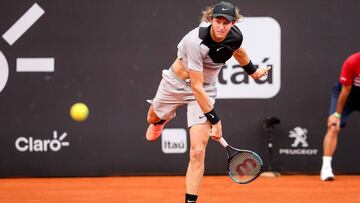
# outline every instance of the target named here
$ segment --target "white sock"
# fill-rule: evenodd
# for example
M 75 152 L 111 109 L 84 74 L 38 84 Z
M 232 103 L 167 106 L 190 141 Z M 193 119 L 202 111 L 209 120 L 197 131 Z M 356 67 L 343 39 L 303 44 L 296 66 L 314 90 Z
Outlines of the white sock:
M 331 164 L 332 158 L 331 156 L 323 156 L 322 158 L 323 162 L 322 165 L 322 169 L 329 168 L 331 168 Z

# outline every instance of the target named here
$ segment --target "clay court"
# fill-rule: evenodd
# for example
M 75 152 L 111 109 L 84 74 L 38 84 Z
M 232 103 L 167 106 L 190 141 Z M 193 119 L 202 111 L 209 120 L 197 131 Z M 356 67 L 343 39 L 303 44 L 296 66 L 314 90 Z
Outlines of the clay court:
M 179 203 L 184 202 L 183 198 L 184 190 L 184 176 L 139 176 L 137 177 L 109 177 L 75 178 L 12 178 L 0 179 L 0 196 L 1 202 L 11 203 L 14 202 L 56 202 L 60 203 L 65 202 L 97 202 L 148 203 Z M 205 176 L 200 194 L 199 203 L 231 203 L 235 202 L 248 203 L 344 203 L 360 202 L 360 176 L 337 176 L 335 181 L 329 182 L 323 182 L 319 181 L 319 177 L 314 175 L 309 176 L 303 175 L 287 175 L 274 178 L 264 177 L 260 177 L 253 182 L 245 185 L 239 185 L 234 183 L 226 176 Z
M 188 174 L 188 194 L 195 193 L 202 170 L 202 160 L 205 154 L 205 172 L 196 203 L 360 203 L 360 161 L 358 157 L 360 138 L 360 23 L 355 22 L 360 16 L 360 0 L 297 1 L 279 0 L 194 0 L 175 1 L 115 0 L 78 0 L 74 1 L 56 0 L 0 0 L 0 203 L 184 203 L 186 187 L 184 174 Z M 279 177 L 260 176 L 249 184 L 237 184 L 227 176 L 227 145 L 211 140 L 205 145 L 205 133 L 211 127 L 204 122 L 212 123 L 213 133 L 224 136 L 229 145 L 246 151 L 230 169 L 244 179 L 262 171 L 282 173 Z M 334 182 L 320 182 L 319 171 L 326 168 L 331 176 L 330 165 L 337 176 Z M 346 122 L 346 127 L 342 128 L 338 136 L 332 125 Z M 259 156 L 249 155 L 249 151 L 256 152 Z M 328 122 L 331 129 L 327 135 Z

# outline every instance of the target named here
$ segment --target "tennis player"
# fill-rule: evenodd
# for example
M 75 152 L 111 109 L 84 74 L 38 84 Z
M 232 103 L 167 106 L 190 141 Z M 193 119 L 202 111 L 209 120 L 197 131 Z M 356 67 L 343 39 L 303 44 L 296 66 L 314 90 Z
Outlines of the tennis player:
M 334 180 L 335 177 L 333 173 L 331 164 L 332 158 L 335 152 L 337 145 L 338 136 L 341 128 L 345 127 L 346 121 L 349 115 L 354 111 L 360 111 L 360 52 L 357 52 L 348 57 L 345 61 L 342 68 L 339 81 L 334 86 L 332 91 L 329 115 L 327 123 L 327 131 L 324 138 L 323 143 L 323 149 L 322 166 L 320 176 L 320 180 L 325 181 Z
M 243 39 L 242 32 L 234 25 L 241 17 L 238 8 L 227 2 L 221 2 L 212 7 L 208 7 L 203 13 L 202 20 L 211 24 L 207 27 L 202 27 L 194 29 L 184 36 L 177 46 L 178 50 L 176 59 L 169 69 L 162 71 L 162 78 L 155 97 L 152 104 L 149 109 L 147 119 L 149 126 L 146 133 L 146 139 L 149 141 L 154 141 L 159 138 L 165 125 L 175 117 L 177 107 L 187 104 L 187 121 L 190 134 L 190 159 L 186 175 L 186 187 L 185 202 L 196 202 L 201 182 L 204 172 L 204 165 L 205 151 L 209 137 L 209 135 L 216 140 L 220 139 L 222 135 L 222 126 L 220 117 L 216 111 L 215 106 L 215 98 L 217 93 L 215 84 L 220 70 L 224 65 L 227 60 L 233 56 L 244 69 L 253 79 L 257 79 L 268 74 L 270 67 L 256 68 L 249 58 L 245 49 L 241 46 Z

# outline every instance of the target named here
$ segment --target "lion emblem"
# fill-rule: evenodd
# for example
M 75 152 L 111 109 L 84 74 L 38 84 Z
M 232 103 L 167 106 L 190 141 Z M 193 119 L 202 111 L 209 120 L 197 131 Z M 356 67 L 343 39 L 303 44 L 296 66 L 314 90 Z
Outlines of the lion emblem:
M 290 133 L 289 136 L 291 138 L 295 138 L 295 139 L 291 146 L 293 147 L 297 147 L 301 142 L 302 147 L 308 147 L 308 144 L 306 140 L 307 138 L 307 129 L 299 127 L 296 127 L 292 130 L 288 132 Z

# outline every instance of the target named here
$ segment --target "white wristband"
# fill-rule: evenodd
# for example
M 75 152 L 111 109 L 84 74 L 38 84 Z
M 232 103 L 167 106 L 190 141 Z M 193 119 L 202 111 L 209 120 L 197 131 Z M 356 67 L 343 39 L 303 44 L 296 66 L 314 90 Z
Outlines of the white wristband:
M 337 112 L 336 113 L 335 111 L 334 116 L 340 119 L 341 118 L 341 114 Z

